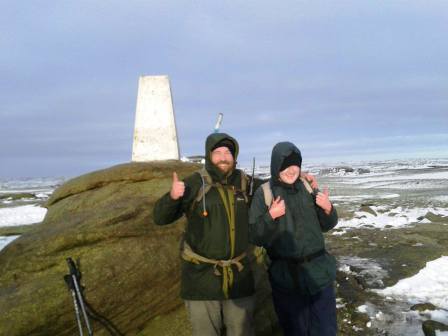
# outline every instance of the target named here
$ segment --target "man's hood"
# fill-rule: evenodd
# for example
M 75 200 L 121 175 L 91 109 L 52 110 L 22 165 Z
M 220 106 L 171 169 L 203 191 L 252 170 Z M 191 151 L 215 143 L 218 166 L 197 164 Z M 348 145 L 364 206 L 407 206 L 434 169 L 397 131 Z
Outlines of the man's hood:
M 285 158 L 292 154 L 294 152 L 301 156 L 300 150 L 291 142 L 280 142 L 275 145 L 272 151 L 271 158 L 271 167 L 270 165 L 271 173 L 271 181 L 278 181 L 279 179 L 280 169 Z
M 212 178 L 212 179 L 216 181 L 220 181 L 224 180 L 226 176 L 211 162 L 211 153 L 214 146 L 219 142 L 225 139 L 231 141 L 234 145 L 235 150 L 234 155 L 234 166 L 227 176 L 230 176 L 235 168 L 238 155 L 239 151 L 239 147 L 238 143 L 234 138 L 229 135 L 225 133 L 212 133 L 207 137 L 205 145 L 205 167 L 208 172 Z

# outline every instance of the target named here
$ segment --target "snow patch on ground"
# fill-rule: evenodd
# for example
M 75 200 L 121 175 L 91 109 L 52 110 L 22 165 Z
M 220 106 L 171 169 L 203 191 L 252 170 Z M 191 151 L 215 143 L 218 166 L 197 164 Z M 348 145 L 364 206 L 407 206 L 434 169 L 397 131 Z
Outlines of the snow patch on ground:
M 0 251 L 7 245 L 19 237 L 18 235 L 14 236 L 0 236 Z
M 34 205 L 25 205 L 23 206 L 14 207 L 6 208 L 0 208 L 0 227 L 9 226 L 15 226 L 32 224 L 41 222 L 44 218 L 47 211 L 47 209 Z
M 388 274 L 386 270 L 382 268 L 380 264 L 375 261 L 371 259 L 349 256 L 338 257 L 339 268 L 338 269 L 343 272 L 349 274 L 354 274 L 363 278 L 370 287 L 382 287 L 383 283 L 382 279 L 386 277 Z
M 448 209 L 442 208 L 435 208 L 431 207 L 425 208 L 406 208 L 399 206 L 391 209 L 387 209 L 383 206 L 371 206 L 370 208 L 375 214 L 364 211 L 355 211 L 353 219 L 340 219 L 337 228 L 354 228 L 366 226 L 370 226 L 376 228 L 398 228 L 417 223 L 431 223 L 431 221 L 423 217 L 429 213 L 439 216 L 445 217 L 448 216 Z
M 378 294 L 406 300 L 412 304 L 423 303 L 431 303 L 437 307 L 447 310 L 446 314 L 448 319 L 448 256 L 443 256 L 443 257 L 426 263 L 426 267 L 421 270 L 415 275 L 409 278 L 400 280 L 396 285 L 382 289 L 374 290 Z

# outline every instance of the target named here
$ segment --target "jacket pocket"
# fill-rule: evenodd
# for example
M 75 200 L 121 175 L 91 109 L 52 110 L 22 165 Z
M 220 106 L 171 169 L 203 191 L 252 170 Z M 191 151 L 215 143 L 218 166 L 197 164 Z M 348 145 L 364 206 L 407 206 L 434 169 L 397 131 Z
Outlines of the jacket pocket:
M 336 276 L 336 262 L 334 257 L 328 254 L 322 256 L 317 258 L 311 262 L 304 265 L 304 269 L 306 274 L 306 280 L 308 289 L 311 295 L 312 295 L 320 291 L 326 287 L 334 281 Z

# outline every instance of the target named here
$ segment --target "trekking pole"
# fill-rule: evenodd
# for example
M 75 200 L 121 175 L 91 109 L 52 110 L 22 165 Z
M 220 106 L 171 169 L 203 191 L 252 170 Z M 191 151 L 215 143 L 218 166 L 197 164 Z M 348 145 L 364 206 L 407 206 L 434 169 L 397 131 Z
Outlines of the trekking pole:
M 70 274 L 64 275 L 64 279 L 71 293 L 73 300 L 78 328 L 80 335 L 80 336 L 84 336 L 83 335 L 81 320 L 78 303 L 77 301 L 76 294 L 73 282 L 73 280 Z
M 250 183 L 249 196 L 253 196 L 253 189 L 254 181 L 255 165 L 255 157 L 253 157 L 252 170 L 252 174 Z
M 79 282 L 81 277 L 81 273 L 80 273 L 72 259 L 70 257 L 66 259 L 70 272 L 69 276 L 70 275 L 73 282 L 73 286 L 76 294 L 77 303 L 78 302 L 81 309 L 88 332 L 89 336 L 92 336 L 93 334 L 89 321 L 85 307 L 83 297 L 80 289 Z M 81 325 L 80 332 L 82 336 L 82 327 Z

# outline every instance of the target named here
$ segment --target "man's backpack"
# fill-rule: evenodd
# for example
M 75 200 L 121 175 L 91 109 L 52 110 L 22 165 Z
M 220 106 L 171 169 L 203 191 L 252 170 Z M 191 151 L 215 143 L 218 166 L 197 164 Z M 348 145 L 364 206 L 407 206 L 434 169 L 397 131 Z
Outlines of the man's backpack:
M 205 195 L 209 192 L 212 187 L 223 187 L 218 183 L 214 183 L 210 175 L 206 169 L 202 168 L 201 170 L 197 171 L 201 178 L 202 183 L 202 187 L 198 189 L 196 196 L 191 206 L 191 210 L 197 205 L 195 204 L 202 202 L 203 204 L 203 208 L 205 211 Z M 241 193 L 247 203 L 249 203 L 248 191 L 249 181 L 249 177 L 245 174 L 243 170 L 240 170 L 240 189 L 236 189 L 237 192 Z

